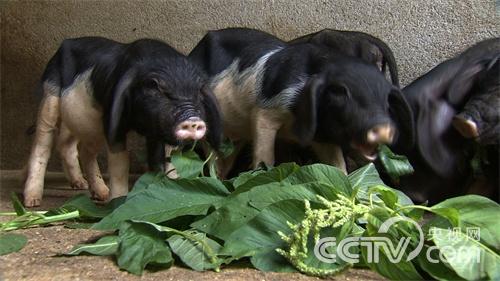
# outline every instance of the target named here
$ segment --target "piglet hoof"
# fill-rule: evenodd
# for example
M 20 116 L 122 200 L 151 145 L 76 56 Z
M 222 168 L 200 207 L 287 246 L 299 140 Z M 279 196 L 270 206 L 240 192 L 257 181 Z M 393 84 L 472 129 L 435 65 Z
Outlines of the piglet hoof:
M 71 188 L 79 190 L 85 190 L 89 188 L 89 184 L 88 183 L 85 179 L 81 178 L 82 179 L 78 179 L 71 182 Z
M 102 186 L 104 187 L 96 188 L 92 188 L 90 192 L 91 192 L 92 199 L 99 201 L 106 202 L 109 200 L 110 196 L 110 192 L 107 186 Z
M 40 206 L 43 194 L 43 182 L 41 182 L 35 181 L 28 179 L 25 186 L 24 193 L 24 203 L 25 207 L 33 207 Z
M 42 197 L 41 196 L 37 196 L 25 195 L 24 198 L 24 206 L 29 208 L 34 207 L 40 206 Z

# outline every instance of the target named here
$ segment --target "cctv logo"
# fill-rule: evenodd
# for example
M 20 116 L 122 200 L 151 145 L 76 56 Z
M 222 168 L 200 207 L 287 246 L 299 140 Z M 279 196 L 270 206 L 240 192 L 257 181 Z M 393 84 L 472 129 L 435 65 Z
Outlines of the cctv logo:
M 409 237 L 401 238 L 396 246 L 388 237 L 379 236 L 381 237 L 351 237 L 341 240 L 337 245 L 335 237 L 326 237 L 319 240 L 314 247 L 314 254 L 318 260 L 327 263 L 336 263 L 337 257 L 346 262 L 351 263 L 358 263 L 360 259 L 359 254 L 350 252 L 350 248 L 355 247 L 362 247 L 366 248 L 366 259 L 368 263 L 379 263 L 379 252 L 382 248 L 390 262 L 395 263 L 400 263 L 412 238 Z M 378 230 L 378 233 L 387 233 L 389 229 L 392 225 L 401 221 L 405 221 L 414 224 L 419 233 L 419 241 L 417 247 L 407 255 L 406 262 L 414 259 L 420 252 L 424 245 L 424 235 L 419 225 L 413 220 L 402 217 L 394 217 L 384 222 Z M 330 251 L 336 247 L 336 254 Z

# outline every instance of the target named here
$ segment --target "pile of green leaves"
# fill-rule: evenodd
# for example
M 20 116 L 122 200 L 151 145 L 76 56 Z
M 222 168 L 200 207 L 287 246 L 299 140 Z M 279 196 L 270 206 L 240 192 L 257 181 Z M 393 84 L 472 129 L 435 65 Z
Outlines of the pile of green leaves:
M 255 268 L 264 271 L 289 272 L 299 271 L 309 275 L 324 276 L 336 274 L 350 267 L 367 267 L 390 279 L 412 280 L 434 278 L 442 280 L 500 279 L 500 205 L 486 198 L 472 195 L 454 198 L 431 207 L 413 204 L 411 200 L 401 192 L 384 185 L 373 163 L 361 168 L 347 176 L 335 167 L 319 164 L 304 166 L 288 163 L 272 168 L 246 172 L 230 180 L 199 176 L 204 163 L 195 155 L 189 152 L 174 156 L 172 162 L 183 165 L 177 169 L 184 178 L 173 180 L 162 174 L 149 173 L 142 176 L 127 197 L 115 200 L 106 206 L 97 206 L 85 196 L 77 196 L 60 208 L 67 210 L 77 210 L 85 222 L 71 227 L 89 227 L 109 233 L 94 243 L 77 245 L 68 255 L 88 254 L 114 256 L 119 267 L 140 276 L 146 268 L 154 269 L 169 268 L 175 261 L 197 271 L 216 270 L 239 259 L 248 259 Z M 320 262 L 313 253 L 315 242 L 322 237 L 335 237 L 337 242 L 350 237 L 373 237 L 381 235 L 378 231 L 383 222 L 394 217 L 403 217 L 417 222 L 422 226 L 425 241 L 424 248 L 416 258 L 407 261 L 406 257 L 418 245 L 420 233 L 414 224 L 402 221 L 393 226 L 384 235 L 397 246 L 401 238 L 410 238 L 403 260 L 391 264 L 388 252 L 381 248 L 379 263 L 367 263 L 367 248 L 358 246 L 349 250 L 360 255 L 359 262 L 352 264 L 339 260 L 332 263 Z M 466 246 L 480 252 L 480 263 L 463 263 L 461 259 L 451 258 L 445 250 L 450 247 Z M 475 240 L 467 235 L 467 227 L 480 227 L 480 240 Z M 431 263 L 426 257 L 428 247 L 435 247 L 431 257 L 444 257 L 437 263 Z M 423 220 L 424 210 L 436 214 L 430 219 Z M 333 245 L 328 251 L 336 251 Z

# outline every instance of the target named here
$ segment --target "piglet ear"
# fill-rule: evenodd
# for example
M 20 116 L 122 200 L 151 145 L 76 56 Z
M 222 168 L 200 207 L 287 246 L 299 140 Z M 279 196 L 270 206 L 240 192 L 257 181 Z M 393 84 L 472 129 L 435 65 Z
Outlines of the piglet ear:
M 217 150 L 222 142 L 223 134 L 223 129 L 222 114 L 219 108 L 218 103 L 215 96 L 207 83 L 201 89 L 201 100 L 204 107 L 207 125 L 207 136 L 206 138 L 211 147 Z
M 482 72 L 488 68 L 488 64 L 490 64 L 488 60 L 480 60 L 472 63 L 469 63 L 461 69 L 454 78 L 448 88 L 446 97 L 448 102 L 452 105 L 456 107 L 461 106 L 468 98 L 470 93 L 473 86 L 476 82 Z M 493 62 L 499 58 L 494 58 Z
M 127 129 L 128 110 L 126 110 L 126 101 L 130 93 L 130 88 L 135 79 L 136 74 L 134 70 L 130 69 L 123 75 L 115 86 L 113 91 L 110 111 L 108 112 L 107 133 L 108 142 L 112 150 L 120 150 L 124 148 L 126 135 L 128 128 Z
M 324 89 L 325 81 L 324 77 L 320 76 L 313 76 L 307 82 L 302 93 L 301 93 L 296 101 L 294 109 L 295 120 L 293 126 L 293 131 L 302 144 L 307 144 L 312 141 L 316 132 L 317 124 L 318 101 L 320 94 Z
M 398 134 L 395 146 L 398 151 L 406 151 L 410 149 L 414 146 L 415 140 L 415 127 L 414 123 L 413 112 L 407 101 L 400 90 L 394 87 L 389 94 L 388 100 L 389 106 L 389 110 L 391 117 L 395 122 L 397 127 Z

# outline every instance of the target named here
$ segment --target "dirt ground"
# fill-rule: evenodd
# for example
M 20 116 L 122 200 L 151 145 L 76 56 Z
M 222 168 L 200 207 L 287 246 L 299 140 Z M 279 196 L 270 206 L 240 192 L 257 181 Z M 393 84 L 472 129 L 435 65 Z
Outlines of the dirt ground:
M 97 231 L 78 229 L 68 229 L 61 225 L 47 226 L 16 231 L 27 236 L 29 240 L 27 245 L 19 252 L 0 257 L 0 281 L 19 280 L 34 280 L 38 281 L 51 280 L 171 280 L 252 280 L 260 281 L 267 280 L 285 281 L 292 280 L 325 280 L 306 276 L 298 273 L 280 273 L 262 272 L 248 267 L 244 264 L 224 268 L 218 273 L 209 271 L 205 272 L 198 272 L 178 266 L 174 266 L 169 269 L 156 272 L 147 271 L 140 277 L 128 273 L 119 269 L 112 258 L 108 257 L 89 256 L 61 257 L 56 255 L 69 251 L 76 244 L 95 240 L 103 234 Z M 36 209 L 44 210 L 59 206 L 65 201 L 79 192 L 88 192 L 71 190 L 62 173 L 47 173 L 44 195 L 42 206 Z M 19 171 L 0 171 L 0 211 L 7 211 L 12 210 L 9 193 L 14 190 L 21 197 L 22 191 Z M 343 274 L 327 280 L 384 280 L 384 278 L 372 271 L 359 269 L 352 269 Z M 0 217 L 4 221 L 7 217 Z

